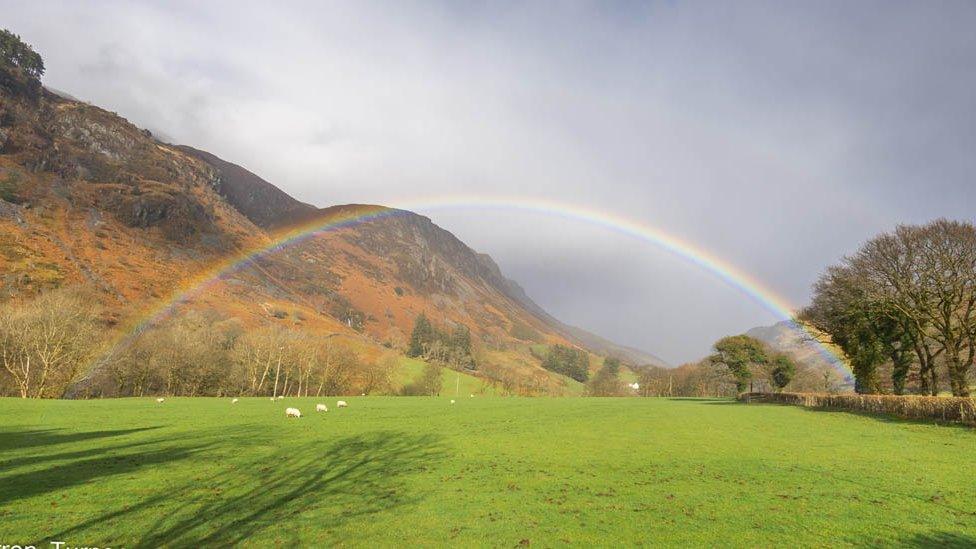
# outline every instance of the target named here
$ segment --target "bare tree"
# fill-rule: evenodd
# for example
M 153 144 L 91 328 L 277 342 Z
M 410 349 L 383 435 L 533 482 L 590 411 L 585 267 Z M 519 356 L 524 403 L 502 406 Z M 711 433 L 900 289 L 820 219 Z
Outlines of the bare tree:
M 97 308 L 76 289 L 50 291 L 27 303 L 7 303 L 0 307 L 0 354 L 3 366 L 13 379 L 21 398 L 60 397 L 87 364 L 87 360 L 97 348 Z
M 972 224 L 943 220 L 939 220 L 924 226 L 900 226 L 891 234 L 882 235 L 868 242 L 850 262 L 855 271 L 862 275 L 869 295 L 880 304 L 907 321 L 917 336 L 913 342 L 924 378 L 930 380 L 932 393 L 937 394 L 934 360 L 941 354 L 948 371 L 951 390 L 955 396 L 968 396 L 970 392 L 968 377 L 976 351 L 976 228 Z
M 399 367 L 399 358 L 396 353 L 388 352 L 383 355 L 374 363 L 362 362 L 361 379 L 362 391 L 368 394 L 387 391 L 391 388 L 391 380 L 393 372 Z

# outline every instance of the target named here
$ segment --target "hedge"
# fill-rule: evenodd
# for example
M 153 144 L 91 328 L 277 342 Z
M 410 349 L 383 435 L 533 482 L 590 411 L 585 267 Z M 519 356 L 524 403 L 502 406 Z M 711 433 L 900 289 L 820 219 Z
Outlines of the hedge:
M 976 425 L 976 399 L 965 397 L 950 397 L 903 395 L 822 394 L 817 393 L 743 393 L 737 398 L 744 403 L 757 402 L 796 405 L 810 408 L 839 410 L 889 415 L 909 419 L 955 422 Z

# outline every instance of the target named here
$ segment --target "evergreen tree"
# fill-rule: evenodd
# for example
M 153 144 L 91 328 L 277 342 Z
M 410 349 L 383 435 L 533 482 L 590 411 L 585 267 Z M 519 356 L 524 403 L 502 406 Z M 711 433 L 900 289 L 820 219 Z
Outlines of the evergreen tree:
M 420 313 L 416 318 L 414 327 L 412 333 L 407 354 L 411 357 L 417 357 L 421 356 L 428 350 L 435 339 L 435 333 L 432 325 L 424 314 Z
M 34 51 L 32 47 L 21 40 L 19 36 L 5 29 L 0 29 L 0 64 L 21 70 L 29 78 L 36 81 L 43 75 L 45 69 L 42 57 Z

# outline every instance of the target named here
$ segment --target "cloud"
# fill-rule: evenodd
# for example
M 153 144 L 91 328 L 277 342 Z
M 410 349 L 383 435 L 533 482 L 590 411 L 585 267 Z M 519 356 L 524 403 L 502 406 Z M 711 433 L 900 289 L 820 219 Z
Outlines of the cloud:
M 879 230 L 941 216 L 972 218 L 976 140 L 975 7 L 972 3 L 817 2 L 655 3 L 290 3 L 279 6 L 242 2 L 139 4 L 124 2 L 44 2 L 6 5 L 4 23 L 38 47 L 47 60 L 49 85 L 121 113 L 135 122 L 242 164 L 311 204 L 368 202 L 394 204 L 444 194 L 519 195 L 558 199 L 642 220 L 698 244 L 748 272 L 798 306 L 807 299 L 810 285 L 821 270 Z M 678 259 L 595 227 L 487 210 L 431 213 L 435 220 L 499 261 L 543 305 L 565 320 L 678 362 L 702 356 L 715 338 L 775 319 L 709 274 L 696 273 Z

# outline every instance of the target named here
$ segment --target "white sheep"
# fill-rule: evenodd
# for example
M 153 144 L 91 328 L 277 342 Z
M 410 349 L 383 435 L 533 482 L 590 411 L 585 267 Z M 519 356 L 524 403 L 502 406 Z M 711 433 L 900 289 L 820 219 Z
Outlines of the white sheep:
M 237 398 L 233 398 L 232 400 L 232 404 L 235 404 L 239 402 L 239 399 Z
M 157 403 L 162 404 L 165 400 L 164 398 L 160 397 L 156 399 L 156 401 Z
M 452 405 L 455 404 L 455 400 L 453 398 L 450 402 Z
M 327 406 L 324 404 L 317 404 L 316 407 L 316 412 L 327 412 L 328 410 Z
M 282 400 L 284 397 L 284 395 L 279 395 L 277 398 L 277 400 Z
M 343 408 L 348 406 L 347 402 L 342 400 L 338 401 L 337 402 L 337 407 L 339 408 Z
M 299 418 L 301 417 L 301 413 L 299 409 L 295 408 L 287 408 L 286 411 L 286 417 L 292 417 Z

